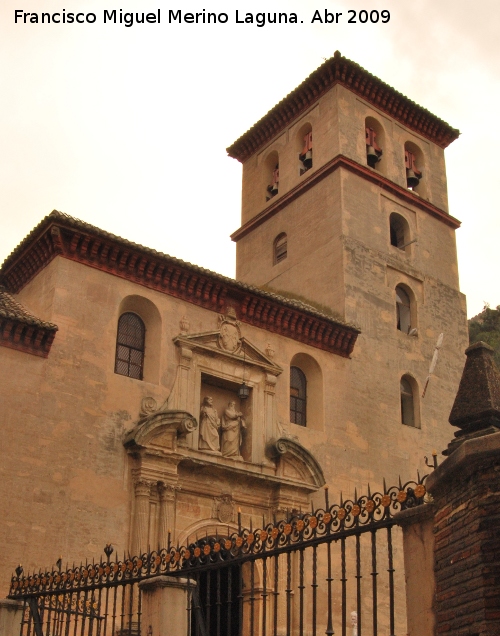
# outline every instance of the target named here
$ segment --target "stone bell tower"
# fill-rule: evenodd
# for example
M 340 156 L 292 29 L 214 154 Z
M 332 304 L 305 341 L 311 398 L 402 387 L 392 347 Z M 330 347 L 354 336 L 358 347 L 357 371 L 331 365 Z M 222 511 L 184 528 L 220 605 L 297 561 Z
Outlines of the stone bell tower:
M 231 237 L 237 244 L 237 278 L 246 283 L 295 298 L 362 328 L 353 359 L 350 375 L 344 378 L 346 394 L 368 395 L 383 410 L 389 402 L 401 413 L 402 423 L 411 427 L 436 426 L 439 419 L 446 422 L 463 366 L 463 352 L 467 344 L 465 299 L 459 290 L 455 232 L 461 223 L 449 215 L 444 150 L 460 133 L 353 62 L 336 53 L 227 149 L 229 154 L 243 164 L 242 221 Z M 419 400 L 439 334 L 445 333 L 438 380 L 434 382 L 434 396 Z M 414 406 L 405 410 L 405 392 L 413 395 Z

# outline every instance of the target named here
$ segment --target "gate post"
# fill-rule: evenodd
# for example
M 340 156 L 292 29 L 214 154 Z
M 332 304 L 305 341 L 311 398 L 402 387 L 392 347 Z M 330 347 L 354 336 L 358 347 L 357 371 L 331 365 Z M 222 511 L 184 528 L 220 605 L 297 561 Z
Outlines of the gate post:
M 481 341 L 466 349 L 467 359 L 457 395 L 449 419 L 450 423 L 460 429 L 444 454 L 449 456 L 427 479 L 426 486 L 434 498 L 436 508 L 435 523 L 436 625 L 437 633 L 468 634 L 479 636 L 494 636 L 500 634 L 500 376 L 493 359 L 493 349 Z
M 20 632 L 23 609 L 23 603 L 18 601 L 7 599 L 0 599 L 0 636 L 19 636 Z
M 435 508 L 433 504 L 426 504 L 399 512 L 394 517 L 403 532 L 403 541 L 406 594 L 406 604 L 408 636 L 434 636 L 435 622 L 434 604 L 435 598 L 434 553 L 434 516 Z
M 188 579 L 169 576 L 160 576 L 139 582 L 142 595 L 141 632 L 146 636 L 188 636 L 190 609 L 190 592 L 197 584 L 193 581 Z

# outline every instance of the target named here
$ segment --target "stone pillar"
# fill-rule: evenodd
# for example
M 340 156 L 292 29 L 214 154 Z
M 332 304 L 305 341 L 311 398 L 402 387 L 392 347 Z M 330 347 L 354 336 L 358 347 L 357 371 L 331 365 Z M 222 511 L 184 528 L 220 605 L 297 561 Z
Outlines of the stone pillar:
M 23 611 L 23 603 L 15 600 L 5 599 L 0 599 L 0 636 L 19 636 Z
M 138 583 L 142 593 L 142 601 L 141 632 L 148 636 L 187 636 L 190 617 L 190 595 L 196 583 L 188 579 L 168 576 L 160 576 Z
M 430 475 L 427 481 L 427 487 L 434 497 L 436 509 L 435 527 L 436 621 L 437 633 L 468 634 L 480 636 L 498 636 L 500 632 L 500 432 L 466 441 Z
M 433 504 L 427 504 L 399 512 L 395 517 L 403 532 L 403 542 L 407 608 L 407 636 L 434 636 L 435 622 L 434 604 L 435 594 L 434 559 L 434 514 L 435 508 Z
M 173 533 L 175 526 L 174 512 L 175 494 L 175 488 L 173 485 L 161 484 L 158 487 L 160 501 L 158 543 L 160 548 L 168 548 L 168 536 L 169 528 Z
M 150 497 L 152 482 L 140 479 L 134 483 L 135 491 L 135 498 L 134 517 L 131 552 L 134 556 L 139 554 L 143 551 L 147 550 L 149 541 L 148 540 L 150 505 Z
M 450 423 L 460 429 L 444 453 L 449 457 L 427 478 L 426 487 L 434 498 L 436 511 L 434 522 L 435 544 L 436 606 L 436 633 L 492 636 L 500 634 L 500 375 L 494 363 L 492 349 L 484 343 L 477 343 L 466 349 L 467 359 L 457 395 L 450 416 Z

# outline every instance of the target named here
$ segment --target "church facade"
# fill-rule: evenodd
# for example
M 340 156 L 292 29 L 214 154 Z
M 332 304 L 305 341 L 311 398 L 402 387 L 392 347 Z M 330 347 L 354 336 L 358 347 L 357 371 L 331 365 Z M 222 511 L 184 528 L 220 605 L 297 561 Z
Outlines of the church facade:
M 321 487 L 328 483 L 331 493 L 353 496 L 355 488 L 380 487 L 384 478 L 393 483 L 425 471 L 424 456 L 445 448 L 449 440 L 447 422 L 462 370 L 467 339 L 465 300 L 459 289 L 454 232 L 460 225 L 448 212 L 444 149 L 459 133 L 346 58 L 335 54 L 227 150 L 243 164 L 242 226 L 231 236 L 237 243 L 237 277 L 236 281 L 130 242 L 56 211 L 45 217 L 4 262 L 0 271 L 1 376 L 3 441 L 0 540 L 9 549 L 0 567 L 0 581 L 6 595 L 12 571 L 21 561 L 26 571 L 53 563 L 96 558 L 108 542 L 122 555 L 172 543 L 186 544 L 198 537 L 236 529 L 239 515 L 246 528 L 322 500 Z M 428 384 L 426 380 L 437 343 L 440 357 Z

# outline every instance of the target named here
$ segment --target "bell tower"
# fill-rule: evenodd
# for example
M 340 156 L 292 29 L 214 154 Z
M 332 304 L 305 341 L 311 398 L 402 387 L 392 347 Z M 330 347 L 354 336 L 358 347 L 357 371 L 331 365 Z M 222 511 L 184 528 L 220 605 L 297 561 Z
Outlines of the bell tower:
M 237 244 L 237 279 L 302 301 L 359 327 L 362 331 L 352 358 L 364 364 L 354 365 L 345 390 L 357 383 L 358 394 L 380 392 L 381 374 L 390 374 L 404 404 L 404 389 L 421 394 L 437 338 L 443 332 L 447 362 L 442 364 L 441 405 L 430 417 L 447 418 L 460 377 L 467 340 L 465 299 L 459 290 L 455 232 L 461 223 L 449 214 L 444 149 L 460 135 L 458 131 L 337 52 L 227 149 L 229 154 L 243 163 L 242 211 L 241 226 L 231 237 Z M 420 426 L 421 414 L 416 406 L 405 422 L 402 407 L 403 423 Z

